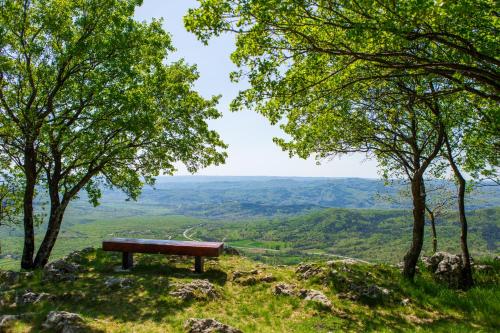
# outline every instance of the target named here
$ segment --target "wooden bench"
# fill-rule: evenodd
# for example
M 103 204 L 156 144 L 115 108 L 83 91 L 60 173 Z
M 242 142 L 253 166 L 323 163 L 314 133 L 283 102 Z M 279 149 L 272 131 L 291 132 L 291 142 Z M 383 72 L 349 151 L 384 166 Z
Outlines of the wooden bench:
M 185 241 L 165 240 L 143 239 L 117 238 L 103 241 L 103 251 L 111 251 L 122 252 L 122 265 L 123 269 L 128 269 L 133 267 L 133 253 L 148 253 L 161 254 L 186 255 L 195 257 L 195 272 L 199 273 L 203 273 L 203 257 L 217 257 L 223 252 L 223 243 L 219 242 L 205 242 Z

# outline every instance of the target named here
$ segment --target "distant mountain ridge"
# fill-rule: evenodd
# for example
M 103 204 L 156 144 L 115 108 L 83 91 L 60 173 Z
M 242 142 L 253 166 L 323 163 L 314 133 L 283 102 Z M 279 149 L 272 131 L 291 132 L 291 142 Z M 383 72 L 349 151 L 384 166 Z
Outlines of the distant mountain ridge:
M 183 177 L 160 177 L 154 189 L 146 186 L 137 204 L 159 205 L 170 210 L 174 214 L 217 219 L 257 217 L 294 214 L 325 208 L 402 209 L 411 209 L 411 200 L 387 201 L 388 196 L 396 197 L 403 184 L 396 182 L 387 187 L 382 180 L 354 178 L 246 177 L 213 177 L 185 176 Z M 473 210 L 500 206 L 500 187 L 485 187 L 475 190 L 467 199 L 467 209 Z M 115 191 L 106 191 L 103 196 L 103 205 L 125 200 L 125 196 Z M 451 182 L 447 186 L 454 186 Z

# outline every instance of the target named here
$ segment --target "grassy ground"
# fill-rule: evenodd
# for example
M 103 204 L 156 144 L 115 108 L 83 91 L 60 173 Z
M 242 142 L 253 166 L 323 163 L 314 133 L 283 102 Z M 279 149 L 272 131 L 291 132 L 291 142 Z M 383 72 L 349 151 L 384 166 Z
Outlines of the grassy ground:
M 79 313 L 84 317 L 92 332 L 184 332 L 183 326 L 188 317 L 213 318 L 247 332 L 356 332 L 369 331 L 386 332 L 413 331 L 426 332 L 495 332 L 500 330 L 500 293 L 499 282 L 500 264 L 489 262 L 496 268 L 488 273 L 476 272 L 477 286 L 467 292 L 454 291 L 435 283 L 426 271 L 419 274 L 414 284 L 403 282 L 397 269 L 386 265 L 355 265 L 345 269 L 338 268 L 335 275 L 325 266 L 325 275 L 307 280 L 299 280 L 292 266 L 271 267 L 239 256 L 223 256 L 219 259 L 206 261 L 205 274 L 197 275 L 192 272 L 192 260 L 158 255 L 136 255 L 136 265 L 132 271 L 118 273 L 113 270 L 120 262 L 120 256 L 99 251 L 88 255 L 88 271 L 80 274 L 79 279 L 72 282 L 43 282 L 41 271 L 29 280 L 22 280 L 12 288 L 4 291 L 2 297 L 11 303 L 17 294 L 29 289 L 35 292 L 46 292 L 57 296 L 56 300 L 22 307 L 4 307 L 0 312 L 12 314 L 31 313 L 31 318 L 18 322 L 12 332 L 38 332 L 47 313 L 52 310 L 62 310 Z M 169 295 L 173 284 L 185 283 L 198 278 L 209 279 L 222 295 L 220 299 L 209 301 L 182 301 Z M 375 283 L 391 290 L 390 297 L 380 304 L 371 304 L 343 299 L 338 296 L 345 290 L 345 279 L 363 284 Z M 279 282 L 293 283 L 302 288 L 321 290 L 333 302 L 333 310 L 322 308 L 315 304 L 295 297 L 272 295 L 272 286 Z M 277 277 L 277 282 L 244 286 L 231 281 L 231 273 L 236 270 L 250 270 L 255 268 Z M 109 290 L 104 285 L 105 279 L 112 277 L 129 277 L 135 281 L 130 289 Z M 403 298 L 410 298 L 409 306 L 400 305 Z

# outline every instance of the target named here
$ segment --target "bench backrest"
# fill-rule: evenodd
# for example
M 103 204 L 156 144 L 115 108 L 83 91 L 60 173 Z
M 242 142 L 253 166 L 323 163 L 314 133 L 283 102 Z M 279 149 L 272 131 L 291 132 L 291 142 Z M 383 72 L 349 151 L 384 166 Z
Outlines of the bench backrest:
M 213 257 L 219 256 L 223 250 L 223 243 L 219 242 L 202 242 L 184 241 L 166 240 L 144 239 L 118 238 L 115 238 L 103 241 L 103 251 L 113 251 L 137 253 L 157 253 L 194 256 Z

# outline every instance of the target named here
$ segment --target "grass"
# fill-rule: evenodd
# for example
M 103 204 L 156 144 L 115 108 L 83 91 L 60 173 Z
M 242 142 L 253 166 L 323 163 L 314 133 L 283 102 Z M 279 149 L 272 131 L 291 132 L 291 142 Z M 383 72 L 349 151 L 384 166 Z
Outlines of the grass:
M 79 313 L 85 318 L 91 332 L 184 332 L 183 326 L 188 317 L 213 318 L 247 332 L 356 332 L 365 331 L 388 332 L 495 332 L 500 330 L 500 296 L 499 279 L 500 265 L 496 262 L 488 262 L 495 266 L 492 272 L 475 272 L 477 286 L 466 292 L 454 291 L 434 282 L 428 272 L 423 269 L 413 284 L 401 280 L 398 270 L 388 265 L 368 265 L 360 264 L 334 267 L 337 272 L 333 273 L 322 263 L 317 264 L 325 268 L 326 274 L 306 280 L 299 280 L 292 266 L 271 266 L 238 256 L 223 256 L 216 260 L 206 260 L 206 273 L 198 276 L 192 272 L 192 260 L 178 257 L 155 255 L 136 255 L 136 265 L 132 271 L 116 273 L 113 268 L 120 264 L 120 256 L 98 250 L 88 255 L 86 259 L 87 272 L 81 273 L 78 280 L 71 282 L 43 282 L 41 272 L 3 292 L 3 298 L 13 302 L 16 294 L 29 289 L 35 292 L 46 292 L 57 296 L 56 300 L 22 307 L 8 307 L 0 309 L 0 313 L 32 313 L 31 317 L 19 323 L 13 328 L 12 332 L 37 332 L 49 310 L 62 310 Z M 231 281 L 231 273 L 236 270 L 251 270 L 256 268 L 276 277 L 278 281 L 295 284 L 300 288 L 321 290 L 333 302 L 333 310 L 327 310 L 300 298 L 272 295 L 272 284 L 266 283 L 244 286 Z M 210 301 L 183 301 L 168 295 L 174 284 L 185 283 L 198 278 L 209 279 L 221 294 L 221 299 Z M 390 297 L 381 304 L 371 304 L 361 301 L 353 301 L 339 297 L 347 288 L 346 280 L 356 283 L 375 284 L 389 288 L 391 292 Z M 135 281 L 130 289 L 109 290 L 104 285 L 104 281 L 111 276 L 129 277 Z M 410 303 L 407 307 L 400 304 L 402 298 L 410 298 Z

